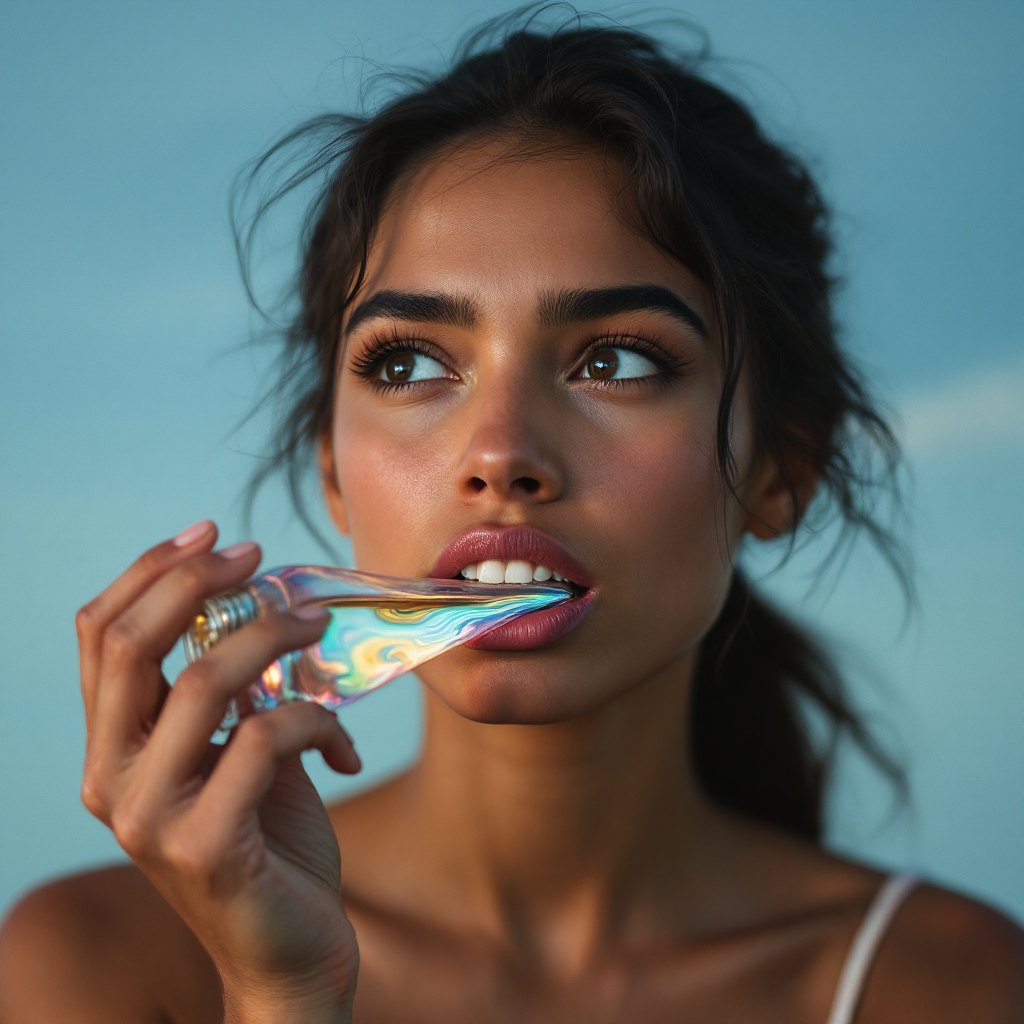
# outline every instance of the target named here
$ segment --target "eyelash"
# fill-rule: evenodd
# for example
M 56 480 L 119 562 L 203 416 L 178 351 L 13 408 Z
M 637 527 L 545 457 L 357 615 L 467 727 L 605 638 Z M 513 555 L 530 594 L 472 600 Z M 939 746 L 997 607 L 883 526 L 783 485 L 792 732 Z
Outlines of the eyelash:
M 608 348 L 621 348 L 636 352 L 650 359 L 658 368 L 658 373 L 636 378 L 586 379 L 590 386 L 613 387 L 623 388 L 628 386 L 641 387 L 662 386 L 684 373 L 690 361 L 675 357 L 654 341 L 639 335 L 618 332 L 600 335 L 590 342 L 578 361 L 579 373 L 596 352 Z
M 413 352 L 436 360 L 447 367 L 447 362 L 442 352 L 434 346 L 415 336 L 401 334 L 398 330 L 393 329 L 389 334 L 372 338 L 368 343 L 366 350 L 352 358 L 350 368 L 354 374 L 384 394 L 407 388 L 415 384 L 385 381 L 375 376 L 387 358 L 392 355 L 405 352 Z
M 592 339 L 577 361 L 579 373 L 596 351 L 606 348 L 622 348 L 637 352 L 649 358 L 659 369 L 659 373 L 639 378 L 603 379 L 588 379 L 589 386 L 616 387 L 662 385 L 685 371 L 690 361 L 672 356 L 654 341 L 641 336 L 619 332 L 603 334 Z M 376 376 L 385 360 L 393 354 L 412 352 L 426 356 L 447 365 L 443 352 L 433 345 L 416 336 L 403 334 L 393 328 L 390 333 L 372 338 L 368 343 L 366 350 L 352 358 L 350 368 L 355 375 L 384 394 L 408 388 L 411 384 L 385 381 Z

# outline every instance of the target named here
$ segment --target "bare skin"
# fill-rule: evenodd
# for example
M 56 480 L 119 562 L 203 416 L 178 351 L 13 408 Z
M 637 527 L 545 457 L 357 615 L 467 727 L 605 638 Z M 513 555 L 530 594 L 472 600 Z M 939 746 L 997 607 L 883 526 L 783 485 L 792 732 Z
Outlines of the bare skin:
M 450 539 L 472 526 L 532 525 L 561 542 L 594 577 L 594 607 L 573 632 L 541 651 L 456 650 L 423 667 L 427 728 L 422 759 L 403 776 L 326 812 L 295 761 L 300 750 L 316 747 L 338 771 L 357 771 L 358 761 L 334 717 L 310 705 L 247 719 L 219 761 L 205 747 L 225 705 L 276 654 L 314 640 L 325 622 L 288 616 L 252 625 L 222 643 L 167 694 L 159 663 L 201 597 L 244 580 L 259 564 L 255 546 L 218 556 L 213 525 L 179 544 L 160 544 L 83 611 L 79 623 L 89 744 L 83 800 L 111 828 L 137 865 L 68 879 L 32 894 L 12 913 L 0 938 L 0 1020 L 7 1024 L 41 1021 L 439 1021 L 779 1021 L 824 1024 L 844 956 L 881 876 L 718 808 L 700 792 L 687 757 L 687 715 L 696 651 L 728 591 L 732 555 L 745 532 L 764 537 L 790 529 L 796 515 L 776 467 L 759 458 L 751 415 L 741 400 L 734 429 L 742 502 L 725 495 L 714 458 L 714 423 L 723 374 L 710 303 L 701 282 L 638 235 L 615 201 L 617 170 L 584 153 L 509 162 L 499 142 L 451 151 L 403 182 L 383 220 L 356 305 L 385 291 L 452 297 L 457 324 L 377 314 L 354 323 L 341 348 L 334 425 L 321 450 L 326 498 L 338 528 L 351 535 L 360 568 L 424 577 Z M 912 894 L 883 943 L 856 1020 L 863 1023 L 1024 1021 L 1024 935 L 984 906 L 926 885 Z M 707 323 L 709 337 L 663 309 L 641 308 L 555 325 L 543 313 L 564 293 L 635 286 L 667 288 Z M 393 387 L 380 346 L 416 359 L 417 374 Z M 606 380 L 589 373 L 600 345 L 633 374 Z M 815 480 L 795 467 L 809 501 Z

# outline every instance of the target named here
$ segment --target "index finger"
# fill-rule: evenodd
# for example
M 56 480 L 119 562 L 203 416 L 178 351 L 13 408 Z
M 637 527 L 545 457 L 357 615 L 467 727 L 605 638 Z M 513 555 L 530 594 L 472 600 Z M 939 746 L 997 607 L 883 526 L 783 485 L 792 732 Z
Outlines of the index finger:
M 103 633 L 109 624 L 123 613 L 159 579 L 181 562 L 211 549 L 216 542 L 218 534 L 217 526 L 211 520 L 201 520 L 171 539 L 154 546 L 137 559 L 125 572 L 76 614 L 76 628 L 78 635 L 81 684 L 87 724 L 91 718 L 95 698 Z

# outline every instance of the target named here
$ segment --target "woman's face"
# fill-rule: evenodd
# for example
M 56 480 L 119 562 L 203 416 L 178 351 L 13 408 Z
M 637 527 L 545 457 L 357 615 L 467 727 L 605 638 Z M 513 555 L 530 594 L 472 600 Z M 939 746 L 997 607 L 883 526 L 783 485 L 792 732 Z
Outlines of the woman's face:
M 479 648 L 460 647 L 418 670 L 423 681 L 454 710 L 477 721 L 550 723 L 580 716 L 671 667 L 682 665 L 718 614 L 730 581 L 730 560 L 748 516 L 724 490 L 716 462 L 715 431 L 724 370 L 709 295 L 699 280 L 632 229 L 615 206 L 616 170 L 584 152 L 513 161 L 494 144 L 463 148 L 425 167 L 396 190 L 371 250 L 366 280 L 345 324 L 330 451 L 337 491 L 326 485 L 335 520 L 351 537 L 358 567 L 403 576 L 456 576 L 468 566 L 511 561 L 550 568 L 589 589 L 572 603 L 493 636 Z M 733 436 L 742 478 L 751 458 L 748 413 L 740 401 Z

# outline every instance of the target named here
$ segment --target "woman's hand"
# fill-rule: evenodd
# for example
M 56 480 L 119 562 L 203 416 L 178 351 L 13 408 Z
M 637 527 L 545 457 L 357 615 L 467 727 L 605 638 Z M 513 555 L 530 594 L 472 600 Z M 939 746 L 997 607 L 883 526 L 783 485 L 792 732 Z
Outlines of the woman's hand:
M 224 748 L 209 744 L 231 698 L 242 692 L 274 658 L 318 640 L 329 618 L 323 610 L 269 617 L 249 624 L 183 671 L 172 689 L 163 677 L 161 663 L 206 597 L 243 582 L 260 563 L 259 547 L 245 543 L 215 554 L 216 526 L 204 521 L 150 550 L 77 615 L 81 676 L 88 735 L 82 798 L 89 811 L 113 829 L 116 839 L 205 945 L 221 974 L 227 1021 L 349 1021 L 358 965 L 357 942 L 340 900 L 340 852 L 323 804 L 300 764 L 304 749 L 318 748 L 332 769 L 352 774 L 360 769 L 359 758 L 334 715 L 313 704 L 295 704 L 243 720 Z

